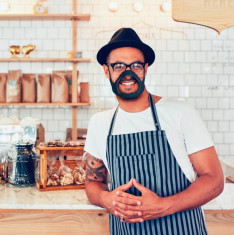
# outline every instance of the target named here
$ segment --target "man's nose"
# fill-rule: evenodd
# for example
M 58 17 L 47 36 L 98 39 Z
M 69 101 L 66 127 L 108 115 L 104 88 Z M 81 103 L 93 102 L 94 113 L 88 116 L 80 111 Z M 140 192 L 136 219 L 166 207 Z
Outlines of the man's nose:
M 127 74 L 127 75 L 124 76 L 126 80 L 127 79 L 131 79 L 132 77 L 132 76 Z
M 130 66 L 126 66 L 126 70 L 131 70 Z

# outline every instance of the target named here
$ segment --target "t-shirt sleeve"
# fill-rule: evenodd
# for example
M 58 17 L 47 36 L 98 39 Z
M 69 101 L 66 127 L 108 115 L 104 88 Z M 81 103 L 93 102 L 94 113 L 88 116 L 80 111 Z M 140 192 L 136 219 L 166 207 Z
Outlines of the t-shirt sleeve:
M 181 119 L 181 127 L 184 137 L 185 144 L 188 154 L 191 154 L 204 149 L 210 147 L 214 145 L 210 135 L 205 125 L 198 112 L 190 105 L 188 105 Z
M 99 143 L 97 136 L 98 131 L 97 130 L 98 127 L 96 121 L 96 117 L 95 115 L 90 119 L 89 123 L 87 133 L 85 145 L 84 150 L 90 154 L 97 158 L 102 159 L 99 149 L 98 145 Z

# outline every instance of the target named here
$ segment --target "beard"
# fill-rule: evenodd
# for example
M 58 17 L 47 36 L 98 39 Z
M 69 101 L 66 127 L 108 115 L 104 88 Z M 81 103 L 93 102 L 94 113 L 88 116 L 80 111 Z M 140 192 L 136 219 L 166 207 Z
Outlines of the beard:
M 141 80 L 137 75 L 137 74 L 130 70 L 126 70 L 120 74 L 117 80 L 113 83 L 110 75 L 110 82 L 112 87 L 112 91 L 118 96 L 124 99 L 134 99 L 140 96 L 143 92 L 145 88 L 145 76 L 141 82 Z M 119 88 L 119 84 L 126 84 L 124 83 L 133 84 L 138 83 L 138 90 L 130 93 L 125 93 L 121 92 Z M 131 79 L 126 79 L 124 78 L 128 75 L 132 76 L 131 77 Z

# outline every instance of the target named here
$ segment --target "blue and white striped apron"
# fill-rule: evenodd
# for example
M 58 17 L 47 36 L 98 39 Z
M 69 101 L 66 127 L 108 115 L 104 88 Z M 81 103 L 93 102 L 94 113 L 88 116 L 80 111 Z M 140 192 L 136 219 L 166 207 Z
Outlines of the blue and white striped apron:
M 113 130 L 118 108 L 117 108 L 112 120 L 107 140 L 107 159 L 110 172 L 111 187 L 111 191 L 119 186 L 127 183 L 131 178 L 135 178 L 138 182 L 153 191 L 161 197 L 166 197 L 180 192 L 188 188 L 191 183 L 184 174 L 177 162 L 168 142 L 165 131 L 161 130 L 156 110 L 155 104 L 151 95 L 149 93 L 149 101 L 156 130 L 128 134 L 112 135 Z M 194 209 L 180 212 L 153 220 L 145 221 L 142 223 L 125 223 L 121 221 L 110 213 L 110 233 L 113 235 L 185 235 L 202 235 L 207 234 L 203 213 L 201 207 Z M 139 197 L 141 195 L 140 191 L 133 187 L 126 191 Z

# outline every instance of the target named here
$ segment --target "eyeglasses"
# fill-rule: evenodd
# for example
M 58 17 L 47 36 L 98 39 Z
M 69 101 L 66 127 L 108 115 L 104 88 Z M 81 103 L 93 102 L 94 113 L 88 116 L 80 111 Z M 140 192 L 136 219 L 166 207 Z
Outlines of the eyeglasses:
M 119 74 L 123 72 L 128 68 L 131 68 L 129 69 L 137 74 L 139 74 L 143 72 L 145 65 L 145 63 L 139 62 L 134 62 L 128 65 L 122 62 L 117 62 L 119 63 L 108 63 L 105 65 L 111 66 L 113 70 L 114 73 Z

